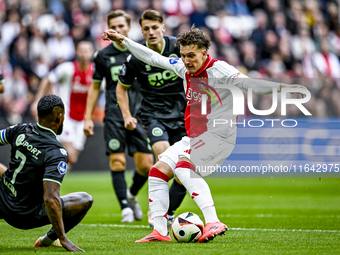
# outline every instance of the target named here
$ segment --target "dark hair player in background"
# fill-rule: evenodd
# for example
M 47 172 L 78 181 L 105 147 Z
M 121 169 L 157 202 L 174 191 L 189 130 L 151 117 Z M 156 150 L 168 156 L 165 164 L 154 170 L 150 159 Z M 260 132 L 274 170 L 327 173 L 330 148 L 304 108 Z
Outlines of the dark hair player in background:
M 122 222 L 131 222 L 142 219 L 143 213 L 135 197 L 146 181 L 148 177 L 148 173 L 153 161 L 152 151 L 149 145 L 144 131 L 141 125 L 137 125 L 136 129 L 131 131 L 124 128 L 124 120 L 121 112 L 119 108 L 116 96 L 116 87 L 119 73 L 126 58 L 130 53 L 126 48 L 113 42 L 105 48 L 95 53 L 94 61 L 95 67 L 92 84 L 89 90 L 86 106 L 84 131 L 87 136 L 92 136 L 94 124 L 92 120 L 92 115 L 100 93 L 100 88 L 101 82 L 105 77 L 106 85 L 106 98 L 104 126 L 104 130 L 106 146 L 106 153 L 110 158 L 110 167 L 113 187 L 121 207 L 123 217 Z M 108 27 L 114 29 L 127 36 L 130 29 L 130 16 L 122 10 L 117 10 L 110 13 L 107 18 Z M 127 148 L 129 155 L 133 156 L 137 168 L 134 174 L 132 186 L 127 190 L 124 172 L 126 166 L 125 149 Z M 129 90 L 130 108 L 133 116 L 136 116 L 140 106 L 141 96 L 139 92 L 139 84 L 137 83 L 134 89 Z
M 183 86 L 183 80 L 172 71 L 148 65 L 138 59 L 131 54 L 124 63 L 122 71 L 119 76 L 119 81 L 117 87 L 117 96 L 124 120 L 125 129 L 132 130 L 136 128 L 137 124 L 137 119 L 132 116 L 129 107 L 129 102 L 126 91 L 133 86 L 135 78 L 139 82 L 141 87 L 142 101 L 140 111 L 141 120 L 148 136 L 157 161 L 159 155 L 165 151 L 168 147 L 187 135 L 185 130 L 184 117 L 186 102 Z M 152 10 L 146 10 L 142 15 L 139 21 L 144 36 L 146 40 L 145 46 L 167 57 L 177 58 L 180 56 L 179 47 L 175 47 L 175 38 L 171 37 L 163 36 L 165 29 L 162 16 L 158 11 Z M 170 205 L 167 213 L 168 227 L 173 223 L 175 210 L 179 207 L 186 194 L 186 190 L 184 186 L 178 183 L 176 178 L 170 189 Z M 152 217 L 148 215 L 149 224 L 153 226 Z

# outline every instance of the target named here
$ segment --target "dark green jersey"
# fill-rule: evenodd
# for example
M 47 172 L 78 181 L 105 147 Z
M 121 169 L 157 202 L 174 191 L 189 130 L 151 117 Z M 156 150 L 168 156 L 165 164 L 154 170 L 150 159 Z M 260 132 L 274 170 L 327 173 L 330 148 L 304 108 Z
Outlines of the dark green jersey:
M 130 86 L 132 87 L 128 90 L 133 89 L 134 85 L 132 85 L 135 79 L 139 82 L 141 87 L 140 90 L 142 95 L 141 114 L 143 116 L 151 116 L 162 119 L 184 118 L 184 114 L 186 103 L 187 103 L 183 86 L 183 80 L 177 76 L 174 72 L 151 66 L 146 64 L 135 57 L 131 55 L 126 59 L 118 80 L 125 86 Z M 164 46 L 161 53 L 163 56 L 177 58 L 180 56 L 179 48 L 174 45 L 175 38 L 171 37 L 164 37 Z
M 117 105 L 116 88 L 118 80 L 118 76 L 124 63 L 126 59 L 131 53 L 127 50 L 123 50 L 118 47 L 114 42 L 105 48 L 95 53 L 94 59 L 95 67 L 93 78 L 94 81 L 102 81 L 105 77 L 106 85 L 106 105 L 105 109 L 106 113 Z M 141 100 L 140 87 L 138 83 L 132 81 L 134 85 L 134 88 L 128 91 L 129 99 L 131 113 L 134 117 L 139 109 Z
M 27 215 L 35 211 L 43 202 L 43 181 L 49 181 L 61 184 L 65 173 L 68 161 L 67 151 L 63 147 L 56 139 L 56 135 L 53 131 L 38 124 L 21 124 L 0 130 L 0 145 L 11 144 L 11 156 L 8 170 L 5 171 L 0 181 L 0 207 L 8 215 L 11 213 L 22 215 Z

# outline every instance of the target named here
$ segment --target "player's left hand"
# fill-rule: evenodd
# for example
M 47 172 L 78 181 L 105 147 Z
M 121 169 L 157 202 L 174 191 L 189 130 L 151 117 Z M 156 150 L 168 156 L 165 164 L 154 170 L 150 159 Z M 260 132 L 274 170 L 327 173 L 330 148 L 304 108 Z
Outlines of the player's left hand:
M 304 86 L 297 84 L 292 85 L 284 84 L 280 84 L 280 89 L 282 92 L 282 88 L 296 88 L 307 91 L 309 90 Z M 290 92 L 290 94 L 298 93 L 299 94 L 303 97 L 301 98 L 305 98 L 306 97 L 306 93 L 300 92 Z
M 84 250 L 78 247 L 74 244 L 68 239 L 66 237 L 63 239 L 59 239 L 61 244 L 67 251 L 80 252 L 84 252 Z

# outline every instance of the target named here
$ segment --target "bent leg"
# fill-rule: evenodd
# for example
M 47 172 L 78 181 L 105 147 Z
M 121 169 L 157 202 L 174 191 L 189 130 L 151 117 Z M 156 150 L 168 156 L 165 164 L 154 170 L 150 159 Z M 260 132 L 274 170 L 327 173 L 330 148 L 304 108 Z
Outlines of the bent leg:
M 63 216 L 63 220 L 65 232 L 66 233 L 80 223 L 87 213 L 93 204 L 93 200 L 92 196 L 84 192 L 74 192 L 76 193 L 71 193 L 61 197 L 63 201 L 64 205 Z M 47 237 L 51 240 L 55 240 L 58 238 L 52 227 L 51 230 L 47 233 Z
M 167 220 L 166 216 L 169 205 L 169 193 L 168 182 L 174 175 L 170 166 L 163 162 L 160 161 L 155 164 L 155 166 L 151 168 L 149 175 L 149 206 L 154 224 L 154 229 L 156 229 L 161 235 L 166 236 L 167 234 Z
M 214 205 L 214 202 L 208 185 L 204 179 L 194 171 L 195 167 L 188 158 L 182 157 L 176 166 L 175 173 L 178 178 L 188 191 L 195 202 L 201 210 L 204 216 L 206 223 L 215 222 L 219 222 Z
M 167 213 L 171 216 L 175 214 L 175 212 L 182 202 L 186 194 L 186 189 L 180 182 L 177 178 L 172 182 L 169 193 L 170 199 L 169 207 Z M 170 145 L 168 141 L 160 141 L 153 144 L 152 147 L 153 150 L 156 158 L 156 162 L 158 162 L 158 156 L 163 153 L 166 149 L 170 147 Z
M 65 228 L 65 232 L 69 231 L 71 229 L 79 223 L 85 216 L 91 207 L 93 203 L 93 200 L 92 196 L 84 192 L 74 192 L 76 193 L 71 193 L 61 197 L 61 198 L 64 202 L 65 207 L 63 216 Z
M 168 215 L 172 216 L 176 213 L 175 212 L 182 202 L 186 194 L 186 188 L 179 182 L 177 178 L 172 182 L 172 184 L 169 191 L 170 201 L 167 213 L 168 213 Z M 158 160 L 158 156 L 167 150 L 170 146 L 169 142 L 165 141 L 160 141 L 155 143 L 152 147 L 156 156 L 157 161 Z M 172 159 L 168 158 L 169 154 L 174 154 L 170 151 L 174 149 L 172 148 L 165 154 L 168 154 L 164 157 L 168 159 L 164 161 L 170 164 L 172 163 L 173 171 L 174 169 L 178 159 L 177 154 L 175 155 L 177 156 Z M 182 147 L 178 148 L 177 152 L 184 148 Z M 173 160 L 174 162 L 170 162 Z

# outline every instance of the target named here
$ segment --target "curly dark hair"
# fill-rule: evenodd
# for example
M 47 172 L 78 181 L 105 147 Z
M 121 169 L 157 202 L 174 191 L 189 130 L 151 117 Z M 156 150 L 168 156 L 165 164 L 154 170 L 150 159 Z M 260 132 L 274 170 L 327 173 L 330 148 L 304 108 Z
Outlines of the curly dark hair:
M 59 96 L 48 94 L 41 97 L 41 98 L 38 103 L 37 108 L 38 112 L 38 116 L 41 118 L 43 118 L 48 115 L 53 113 L 54 108 L 57 107 L 64 109 L 64 105 L 63 102 Z
M 204 48 L 208 50 L 211 44 L 211 41 L 209 36 L 199 29 L 194 27 L 196 26 L 193 24 L 189 32 L 183 32 L 179 34 L 175 42 L 176 46 L 180 46 L 197 45 L 198 48 Z

